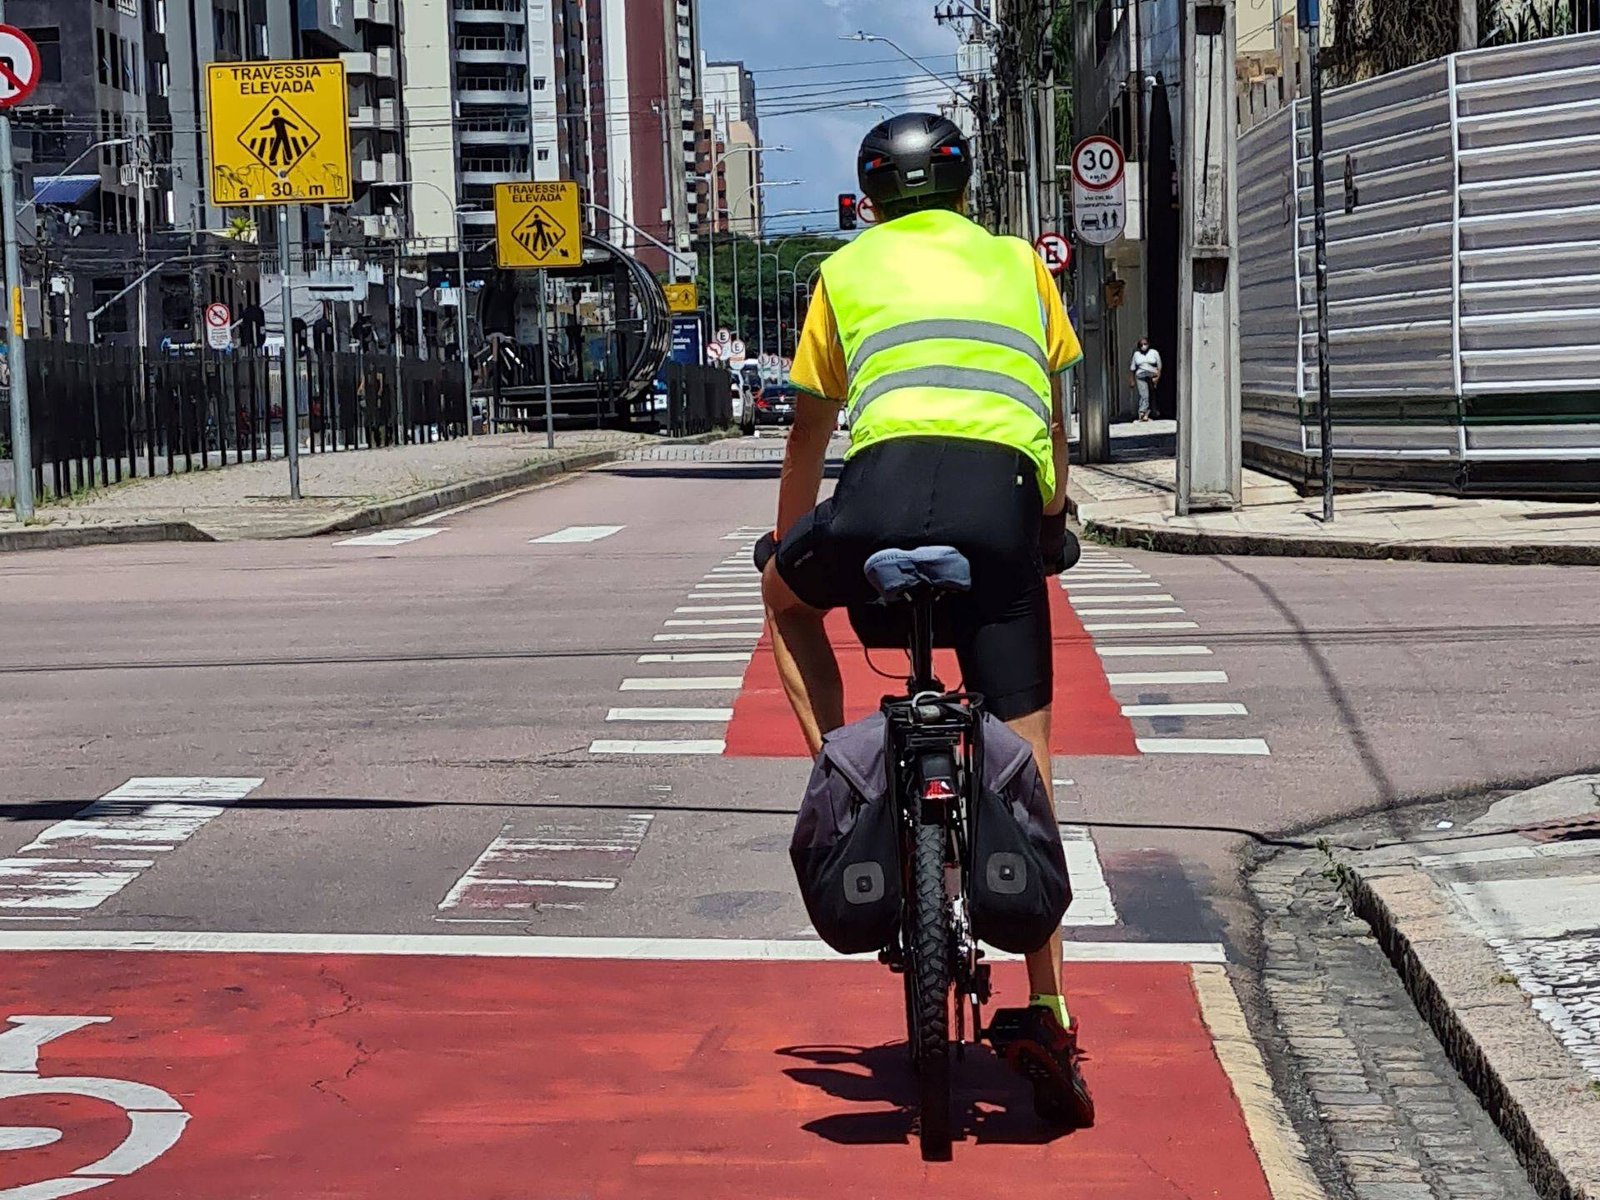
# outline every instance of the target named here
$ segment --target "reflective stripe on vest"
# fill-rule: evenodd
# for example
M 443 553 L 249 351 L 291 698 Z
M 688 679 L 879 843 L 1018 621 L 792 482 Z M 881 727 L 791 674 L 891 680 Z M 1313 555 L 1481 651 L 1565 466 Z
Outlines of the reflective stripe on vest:
M 996 237 L 956 213 L 933 211 L 912 214 L 866 231 L 823 263 L 822 274 L 847 364 L 852 454 L 880 441 L 913 436 L 944 436 L 998 443 L 1020 451 L 1035 464 L 1041 491 L 1048 499 L 1055 489 L 1051 434 L 1051 389 L 1045 330 L 1033 249 L 1018 239 Z

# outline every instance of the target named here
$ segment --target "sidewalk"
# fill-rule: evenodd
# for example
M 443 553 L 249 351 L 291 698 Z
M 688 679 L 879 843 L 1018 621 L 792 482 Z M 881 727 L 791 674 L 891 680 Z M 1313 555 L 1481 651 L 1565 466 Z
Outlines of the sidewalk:
M 288 501 L 287 465 L 280 460 L 126 482 L 67 501 L 40 506 L 33 526 L 0 521 L 0 550 L 132 541 L 288 538 L 386 524 L 608 461 L 636 447 L 664 444 L 657 436 L 613 431 L 558 432 L 554 451 L 547 449 L 544 434 L 511 433 L 419 445 L 301 456 L 302 501 Z
M 1541 1195 L 1600 1196 L 1600 776 L 1576 776 L 1501 799 L 1462 826 L 1432 817 L 1428 836 L 1363 852 L 1333 851 L 1334 868 L 1359 915 L 1367 920 L 1453 1061 L 1523 1158 Z
M 1406 492 L 1341 493 L 1336 496 L 1336 521 L 1330 528 L 1321 525 L 1321 495 L 1301 496 L 1288 484 L 1247 468 L 1244 472 L 1242 510 L 1175 517 L 1175 421 L 1112 426 L 1112 463 L 1071 467 L 1071 509 L 1088 532 L 1113 543 L 1167 552 L 1407 559 L 1447 562 L 1530 563 L 1600 565 L 1600 502 L 1574 503 L 1458 498 Z

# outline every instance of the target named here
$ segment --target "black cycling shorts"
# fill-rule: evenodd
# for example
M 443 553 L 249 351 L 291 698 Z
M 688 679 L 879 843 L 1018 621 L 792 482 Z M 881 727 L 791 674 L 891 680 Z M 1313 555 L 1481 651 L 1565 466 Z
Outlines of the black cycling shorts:
M 868 609 L 878 598 L 863 574 L 866 559 L 881 549 L 951 544 L 965 555 L 972 565 L 973 591 L 939 601 L 940 643 L 955 647 L 967 690 L 983 694 L 988 710 L 1004 721 L 1034 713 L 1050 703 L 1053 684 L 1051 632 L 1047 587 L 1038 550 L 1042 504 L 1034 464 L 1021 453 L 991 443 L 947 438 L 900 438 L 870 446 L 845 463 L 833 496 L 796 524 L 777 549 L 777 571 L 802 602 L 816 609 L 850 608 L 857 629 L 880 624 L 888 614 Z M 904 638 L 886 644 L 905 647 Z

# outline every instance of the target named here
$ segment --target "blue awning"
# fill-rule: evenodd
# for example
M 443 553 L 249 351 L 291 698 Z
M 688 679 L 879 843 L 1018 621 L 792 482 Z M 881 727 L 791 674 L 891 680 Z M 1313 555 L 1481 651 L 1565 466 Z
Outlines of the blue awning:
M 54 177 L 34 181 L 34 203 L 43 206 L 76 206 L 101 185 L 101 177 L 97 174 L 85 174 Z

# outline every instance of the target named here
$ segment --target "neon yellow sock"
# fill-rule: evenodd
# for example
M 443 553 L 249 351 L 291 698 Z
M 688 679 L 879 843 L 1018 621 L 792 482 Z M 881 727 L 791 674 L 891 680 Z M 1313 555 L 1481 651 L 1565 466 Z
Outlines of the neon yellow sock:
M 1063 996 L 1058 994 L 1054 995 L 1031 994 L 1029 1002 L 1029 1007 L 1041 1007 L 1053 1013 L 1057 1018 L 1063 1029 L 1071 1029 L 1071 1019 Z

